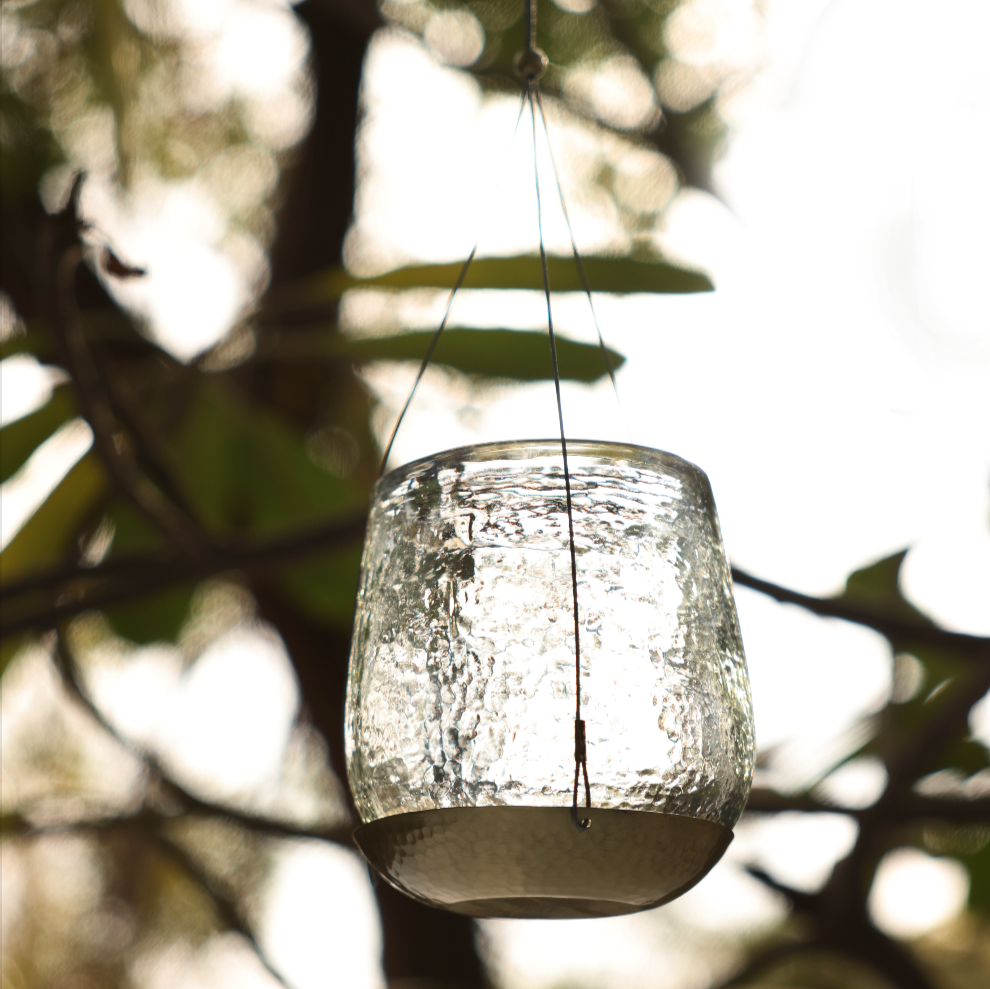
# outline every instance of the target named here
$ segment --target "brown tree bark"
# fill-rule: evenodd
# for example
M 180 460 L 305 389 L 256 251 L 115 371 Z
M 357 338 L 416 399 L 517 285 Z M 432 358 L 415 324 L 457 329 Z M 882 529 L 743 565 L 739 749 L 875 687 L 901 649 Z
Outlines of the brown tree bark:
M 364 59 L 371 36 L 382 23 L 373 0 L 304 0 L 294 10 L 309 29 L 312 47 L 312 67 L 317 91 L 314 124 L 288 176 L 287 192 L 278 214 L 278 234 L 271 253 L 273 283 L 295 280 L 341 263 L 341 249 L 352 216 L 355 184 L 354 142 L 359 120 L 359 96 Z
M 351 220 L 356 179 L 354 147 L 359 121 L 359 97 L 363 64 L 370 37 L 381 23 L 375 4 L 369 0 L 305 0 L 294 9 L 310 29 L 317 96 L 314 126 L 289 177 L 287 195 L 278 216 L 279 233 L 271 256 L 274 286 L 299 279 L 341 263 L 343 241 Z M 379 881 L 376 886 L 384 935 L 384 969 L 390 984 L 399 980 L 417 985 L 471 989 L 485 985 L 484 970 L 474 946 L 475 924 L 470 919 L 425 907 Z M 262 613 L 280 629 L 295 666 L 304 700 L 313 722 L 326 738 L 334 771 L 346 782 L 344 755 L 344 703 L 349 636 L 304 617 L 270 586 L 255 586 Z

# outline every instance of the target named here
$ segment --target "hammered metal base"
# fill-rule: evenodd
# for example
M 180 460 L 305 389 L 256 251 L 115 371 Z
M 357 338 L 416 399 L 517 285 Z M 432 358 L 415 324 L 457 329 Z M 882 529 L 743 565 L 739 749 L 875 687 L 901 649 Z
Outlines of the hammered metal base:
M 590 829 L 580 832 L 573 826 L 570 808 L 496 807 L 453 808 L 413 812 L 386 817 L 363 825 L 354 832 L 355 841 L 372 866 L 397 889 L 428 905 L 475 917 L 544 918 L 585 918 L 628 914 L 661 905 L 681 895 L 702 879 L 719 860 L 734 836 L 727 827 L 707 820 L 654 812 L 606 809 L 580 810 L 581 817 L 593 821 Z

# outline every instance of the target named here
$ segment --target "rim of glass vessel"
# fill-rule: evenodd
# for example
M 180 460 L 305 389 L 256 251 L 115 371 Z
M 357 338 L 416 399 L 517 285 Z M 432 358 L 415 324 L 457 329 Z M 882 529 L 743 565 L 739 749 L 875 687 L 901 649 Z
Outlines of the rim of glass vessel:
M 386 473 L 374 484 L 375 496 L 396 486 L 407 477 L 428 464 L 434 464 L 443 467 L 446 463 L 518 460 L 552 457 L 562 459 L 561 440 L 557 438 L 490 442 L 460 446 L 419 458 Z M 626 462 L 633 466 L 656 468 L 678 475 L 691 475 L 710 490 L 710 482 L 705 472 L 695 464 L 669 452 L 635 444 L 597 440 L 567 439 L 568 459 L 593 457 L 602 462 Z

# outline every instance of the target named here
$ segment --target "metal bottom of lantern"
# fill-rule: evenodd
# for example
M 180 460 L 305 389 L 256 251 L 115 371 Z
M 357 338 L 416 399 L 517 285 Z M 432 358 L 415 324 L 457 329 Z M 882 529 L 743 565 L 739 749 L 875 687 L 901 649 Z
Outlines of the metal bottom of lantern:
M 581 808 L 580 817 L 592 820 L 591 828 L 579 832 L 573 825 L 570 808 L 488 806 L 452 808 L 398 814 L 366 823 L 354 831 L 355 841 L 372 866 L 397 889 L 428 905 L 475 917 L 530 918 L 589 918 L 627 914 L 655 907 L 675 899 L 699 882 L 719 860 L 734 836 L 727 827 L 704 819 L 646 811 Z

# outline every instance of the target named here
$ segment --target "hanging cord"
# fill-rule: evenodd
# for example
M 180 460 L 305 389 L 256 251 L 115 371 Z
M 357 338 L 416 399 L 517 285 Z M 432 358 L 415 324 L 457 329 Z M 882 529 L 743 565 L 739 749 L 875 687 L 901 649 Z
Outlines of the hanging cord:
M 574 258 L 582 287 L 587 299 L 598 338 L 601 352 L 611 383 L 624 428 L 631 444 L 633 439 L 631 430 L 621 402 L 613 366 L 603 339 L 595 308 L 589 283 L 577 245 L 563 191 L 559 173 L 550 140 L 546 114 L 541 92 L 538 86 L 534 86 L 535 95 L 539 108 L 561 207 L 568 231 Z
M 462 286 L 470 266 L 477 252 L 480 240 L 480 235 L 460 270 L 458 277 L 450 293 L 442 319 L 428 347 L 408 396 L 392 430 L 380 465 L 379 478 L 384 475 L 387 463 L 399 429 L 410 406 L 419 384 L 428 366 L 449 318 L 455 297 Z M 523 93 L 509 149 L 510 154 L 515 141 L 527 100 L 527 94 Z M 500 175 L 493 191 L 493 198 L 501 183 L 502 176 Z
M 527 43 L 527 50 L 535 52 L 539 51 L 536 47 L 537 19 L 537 0 L 523 0 L 525 22 Z
M 572 817 L 575 827 L 582 831 L 591 826 L 591 820 L 578 818 L 578 799 L 580 775 L 583 768 L 586 807 L 591 808 L 590 784 L 588 776 L 585 722 L 581 718 L 581 665 L 576 554 L 571 486 L 562 408 L 561 391 L 555 337 L 552 320 L 551 302 L 547 263 L 543 232 L 539 174 L 537 159 L 535 96 L 538 81 L 534 78 L 527 78 L 527 91 L 531 112 L 533 131 L 534 170 L 541 264 L 547 308 L 548 328 L 558 416 L 564 473 L 569 539 L 575 644 L 575 768 L 572 809 Z

